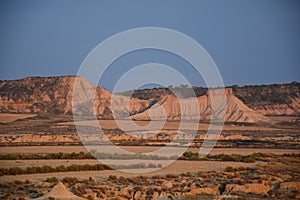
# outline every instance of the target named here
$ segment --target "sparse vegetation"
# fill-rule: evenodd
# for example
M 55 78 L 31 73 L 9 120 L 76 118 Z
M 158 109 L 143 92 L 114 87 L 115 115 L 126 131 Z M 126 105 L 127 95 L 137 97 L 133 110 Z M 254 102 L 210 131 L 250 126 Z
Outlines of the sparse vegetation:
M 293 82 L 288 84 L 282 84 L 260 85 L 248 85 L 242 86 L 234 85 L 229 87 L 233 89 L 234 94 L 249 106 L 259 103 L 275 104 L 276 103 L 290 103 L 291 98 L 299 97 L 300 87 L 300 82 Z M 138 90 L 126 92 L 120 93 L 124 95 L 129 95 L 129 94 L 133 97 L 141 99 L 150 99 L 154 97 L 158 97 L 162 95 L 167 95 L 165 94 L 173 95 L 173 90 L 177 94 L 182 97 L 188 98 L 194 95 L 190 89 L 193 89 L 196 96 L 201 96 L 206 94 L 207 88 L 199 87 L 188 88 L 188 87 L 184 85 L 174 87 L 169 86 L 168 88 L 158 88 L 150 89 Z
M 13 153 L 9 154 L 0 154 L 0 160 L 31 160 L 36 159 L 40 160 L 57 159 L 95 159 L 93 155 L 90 153 L 86 153 L 82 152 L 78 153 L 72 152 L 74 153 L 66 153 L 60 152 L 58 153 L 54 153 L 40 154 L 36 153 L 32 154 L 17 154 Z
M 258 157 L 261 156 L 263 157 L 263 155 L 261 154 L 241 155 L 234 154 L 232 155 L 221 154 L 215 155 L 208 155 L 202 158 L 199 158 L 199 154 L 197 153 L 189 152 L 185 152 L 181 158 L 179 158 L 185 160 L 189 160 L 210 161 L 229 161 L 236 162 L 253 163 L 260 158 Z
M 230 166 L 226 167 L 224 171 L 227 172 L 233 172 L 234 170 L 234 168 Z
M 73 160 L 74 159 L 114 159 L 118 160 L 119 159 L 132 159 L 153 160 L 163 160 L 174 159 L 173 155 L 172 157 L 153 155 L 146 155 L 138 153 L 134 154 L 122 154 L 112 153 L 114 154 L 106 153 L 101 153 L 94 151 L 92 152 L 94 153 L 86 153 L 82 152 L 78 153 L 72 152 L 74 153 L 61 153 L 63 152 L 58 153 L 36 154 L 17 154 L 13 153 L 9 154 L 0 154 L 0 160 L 35 160 L 37 159 L 42 160 L 63 159 Z
M 79 165 L 73 164 L 75 165 L 67 166 L 61 166 L 53 167 L 45 165 L 40 167 L 41 166 L 33 167 L 28 167 L 24 169 L 19 167 L 5 168 L 0 168 L 0 176 L 6 175 L 10 175 L 29 174 L 45 173 L 58 172 L 77 171 L 89 171 L 107 170 L 112 170 L 112 168 L 108 166 L 102 164 L 90 165 Z
M 145 176 L 139 176 L 131 177 L 111 175 L 107 177 L 82 179 L 70 176 L 66 176 L 60 180 L 75 194 L 81 197 L 90 198 L 95 194 L 103 199 L 123 198 L 128 199 L 132 199 L 132 197 L 150 199 L 156 197 L 155 200 L 161 193 L 163 197 L 175 198 L 175 194 L 180 199 L 211 199 L 222 194 L 234 199 L 268 199 L 272 198 L 285 199 L 296 199 L 300 194 L 296 187 L 299 187 L 299 182 L 294 182 L 300 179 L 299 170 L 296 166 L 288 165 L 283 166 L 277 165 L 264 165 L 253 168 L 235 167 L 228 166 L 224 172 L 204 171 L 176 174 L 169 174 L 149 177 Z M 9 189 L 16 192 L 6 195 L 11 199 L 21 197 L 26 199 L 40 196 L 51 189 L 58 181 L 55 177 L 45 179 L 44 181 L 52 184 L 37 183 L 33 184 L 26 181 L 18 181 L 3 183 L 0 184 L 0 192 L 4 192 Z M 176 193 L 178 190 L 181 193 Z
M 286 118 L 282 121 L 268 124 L 234 123 L 225 123 L 224 129 L 220 138 L 216 144 L 218 148 L 218 153 L 199 158 L 198 149 L 185 152 L 171 168 L 164 168 L 164 173 L 139 176 L 125 175 L 112 170 L 114 166 L 119 169 L 156 168 L 161 167 L 160 160 L 174 159 L 175 157 L 159 155 L 144 155 L 140 153 L 124 154 L 107 153 L 94 151 L 90 153 L 77 151 L 73 149 L 66 152 L 54 145 L 81 145 L 70 111 L 66 115 L 61 110 L 65 103 L 59 105 L 55 101 L 61 97 L 54 98 L 56 91 L 51 90 L 49 98 L 54 101 L 34 104 L 35 108 L 40 108 L 46 114 L 38 113 L 33 117 L 1 123 L 1 146 L 17 145 L 13 148 L 20 148 L 19 153 L 8 153 L 1 151 L 0 158 L 5 165 L 13 164 L 13 166 L 0 168 L 1 181 L 0 186 L 0 199 L 30 199 L 42 196 L 49 191 L 60 181 L 72 192 L 81 197 L 88 199 L 154 199 L 161 195 L 166 198 L 174 199 L 179 196 L 186 196 L 182 199 L 208 199 L 223 194 L 233 198 L 242 199 L 300 199 L 299 187 L 300 175 L 299 168 L 300 160 L 299 147 L 299 119 L 295 116 Z M 269 86 L 248 86 L 240 87 L 236 85 L 232 86 L 234 94 L 252 108 L 261 106 L 290 103 L 293 97 L 299 98 L 299 82 L 289 84 L 280 84 Z M 176 137 L 172 133 L 178 129 L 178 123 L 167 123 L 161 135 L 148 138 L 119 137 L 125 132 L 113 125 L 113 121 L 103 120 L 105 135 L 115 139 L 111 141 L 118 145 L 128 145 L 132 148 L 141 148 L 146 151 L 161 147 Z M 145 110 L 159 101 L 162 95 L 167 94 L 173 95 L 171 88 L 184 97 L 190 97 L 194 89 L 197 96 L 205 95 L 206 88 L 189 88 L 184 85 L 166 88 L 162 88 L 134 92 L 134 96 L 143 99 L 152 99 L 149 105 L 140 104 Z M 32 93 L 37 89 L 41 95 L 48 92 L 44 90 L 40 90 L 38 85 L 31 88 L 23 85 L 19 89 L 12 84 L 4 87 L 5 91 L 12 91 L 9 100 L 27 102 L 33 100 L 24 98 L 26 92 Z M 124 165 L 118 166 L 94 165 L 95 158 L 104 159 L 125 159 Z M 199 148 L 202 144 L 207 124 L 201 124 L 191 147 Z M 23 146 L 39 145 L 52 145 L 55 149 L 55 153 L 48 149 L 43 153 L 35 146 L 35 151 L 27 153 L 21 150 Z M 130 165 L 125 165 L 130 159 L 157 160 L 153 163 L 138 163 Z M 46 174 L 37 174 L 50 172 L 49 177 L 45 182 L 32 180 L 32 177 L 45 177 Z M 293 149 L 294 154 L 272 153 L 273 149 L 284 149 L 288 152 Z M 112 114 L 109 108 L 105 108 L 103 118 Z M 178 138 L 174 145 L 184 144 L 184 139 Z M 45 88 L 51 88 L 52 81 L 46 80 Z M 256 153 L 258 148 L 265 148 L 267 153 Z M 82 164 L 83 159 L 89 159 L 88 164 Z M 247 148 L 246 153 L 240 152 L 240 148 Z M 40 94 L 34 102 L 41 102 Z M 187 129 L 182 131 L 188 135 L 191 131 Z M 140 112 L 140 110 L 133 110 L 131 114 Z M 90 131 L 97 131 L 92 126 Z M 194 166 L 187 166 L 190 161 Z M 54 78 L 54 84 L 59 80 Z M 64 91 L 63 98 L 68 93 Z M 189 127 L 187 121 L 184 127 Z M 152 148 L 146 149 L 145 145 Z M 99 172 L 99 170 L 111 170 Z M 2 95 L 6 95 L 4 90 Z M 33 162 L 36 166 L 31 166 Z M 87 171 L 82 173 L 78 171 Z

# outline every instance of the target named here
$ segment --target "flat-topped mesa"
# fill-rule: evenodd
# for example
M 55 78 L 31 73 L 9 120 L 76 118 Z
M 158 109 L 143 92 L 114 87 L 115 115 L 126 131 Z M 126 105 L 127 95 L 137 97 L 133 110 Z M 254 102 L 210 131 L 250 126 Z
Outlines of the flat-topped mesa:
M 222 88 L 215 88 L 213 89 L 208 89 L 206 92 L 206 96 L 214 95 L 215 96 L 219 95 L 223 95 L 225 91 L 225 95 L 228 96 L 233 94 L 232 88 L 224 88 L 226 89 Z
M 182 119 L 189 120 L 196 120 L 200 118 L 204 120 L 211 120 L 212 101 L 218 106 L 223 106 L 224 97 L 226 96 L 226 121 L 239 122 L 266 122 L 270 121 L 268 118 L 251 109 L 241 101 L 238 97 L 242 97 L 243 100 L 250 95 L 252 99 L 256 99 L 258 93 L 256 87 L 248 88 L 247 92 L 235 89 L 236 97 L 233 93 L 232 88 L 225 88 L 209 89 L 206 94 L 195 98 L 179 98 L 182 105 L 180 110 L 178 98 L 168 95 L 163 95 L 159 101 L 155 98 L 145 99 L 132 98 L 118 94 L 113 94 L 109 91 L 103 88 L 94 85 L 82 77 L 72 76 L 64 76 L 60 77 L 30 77 L 13 81 L 0 81 L 0 112 L 13 113 L 53 113 L 58 114 L 62 113 L 73 114 L 80 116 L 96 116 L 100 119 L 125 118 L 129 116 L 136 120 L 148 120 L 151 113 L 151 119 L 161 120 L 165 114 L 158 108 L 163 108 L 166 112 L 169 120 L 178 120 Z M 288 114 L 299 113 L 300 108 L 299 103 L 298 86 L 290 85 L 291 87 L 283 86 L 285 91 L 293 86 L 293 94 L 291 103 L 269 105 L 254 104 L 253 109 L 257 108 L 260 112 L 270 114 L 274 113 L 279 114 L 284 113 Z M 202 94 L 205 94 L 203 89 Z

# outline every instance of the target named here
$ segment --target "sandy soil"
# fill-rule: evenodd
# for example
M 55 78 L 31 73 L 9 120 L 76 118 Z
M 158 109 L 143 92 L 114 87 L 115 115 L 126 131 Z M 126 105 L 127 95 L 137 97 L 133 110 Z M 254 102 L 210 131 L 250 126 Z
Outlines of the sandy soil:
M 134 169 L 130 170 L 130 173 L 119 171 L 114 170 L 94 171 L 64 172 L 37 174 L 28 175 L 4 176 L 0 177 L 0 182 L 19 180 L 43 180 L 49 177 L 56 177 L 60 179 L 67 177 L 76 177 L 80 179 L 86 179 L 90 177 L 98 178 L 101 177 L 107 177 L 110 175 L 114 175 L 127 177 L 131 177 L 140 175 L 151 176 L 155 175 L 178 174 L 187 172 L 210 171 L 222 171 L 228 166 L 237 167 L 241 166 L 246 167 L 252 167 L 256 166 L 259 162 L 253 163 L 229 162 L 204 161 L 187 161 L 177 160 L 177 161 L 166 167 L 162 169 L 148 173 L 138 173 L 139 169 Z
M 4 154 L 5 153 L 54 153 L 63 152 L 67 153 L 78 152 L 87 152 L 86 148 L 83 146 L 22 146 L 18 147 L 0 147 L 0 153 Z M 264 153 L 283 154 L 287 153 L 291 154 L 292 153 L 300 153 L 300 149 L 268 149 L 242 148 L 214 148 L 210 153 L 211 155 L 224 153 L 225 154 L 232 154 L 249 155 L 253 153 L 259 153 L 257 152 Z M 120 146 L 121 148 L 131 152 L 141 153 L 146 152 L 150 152 L 158 149 L 162 147 L 140 146 Z M 98 151 L 101 152 L 108 152 L 112 153 L 109 147 L 104 146 Z M 199 151 L 198 149 L 192 148 L 188 150 L 195 152 Z M 95 147 L 89 147 L 92 149 Z
M 6 123 L 18 120 L 19 119 L 23 119 L 33 117 L 37 115 L 35 114 L 14 114 L 4 113 L 0 113 L 0 122 L 5 123 Z

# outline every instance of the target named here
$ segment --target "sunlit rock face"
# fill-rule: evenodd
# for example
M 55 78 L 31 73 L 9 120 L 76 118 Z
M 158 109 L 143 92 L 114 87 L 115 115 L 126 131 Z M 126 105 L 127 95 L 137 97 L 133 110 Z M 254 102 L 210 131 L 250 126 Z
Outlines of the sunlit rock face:
M 199 97 L 183 98 L 177 98 L 176 96 L 167 94 L 154 99 L 143 100 L 112 93 L 102 87 L 97 87 L 81 77 L 71 76 L 63 76 L 59 77 L 32 77 L 11 81 L 0 81 L 0 108 L 1 112 L 16 113 L 55 113 L 59 114 L 64 113 L 101 119 L 122 119 L 130 117 L 135 120 L 167 120 L 171 121 L 186 120 L 208 120 L 225 117 L 225 121 L 236 122 L 266 122 L 270 120 L 258 112 L 251 109 L 235 96 L 230 88 L 223 90 L 210 90 L 204 95 Z M 218 104 L 217 97 L 223 95 L 217 94 L 223 91 L 225 100 Z M 226 107 L 226 112 L 222 112 L 224 116 L 219 116 L 222 114 L 221 110 Z M 214 111 L 212 105 L 212 101 L 216 101 Z M 299 103 L 296 99 L 294 103 L 296 108 Z M 264 108 L 269 110 L 272 108 Z
M 63 76 L 59 77 L 32 77 L 11 81 L 0 81 L 0 108 L 1 112 L 16 113 L 58 113 L 56 114 L 66 113 L 70 114 L 74 111 L 74 114 L 90 116 L 92 115 L 101 118 L 108 119 L 113 118 L 112 105 L 114 105 L 114 110 L 115 117 L 120 118 L 143 111 L 147 108 L 153 100 L 140 100 L 135 98 L 131 98 L 120 95 L 113 95 L 107 90 L 103 88 L 95 86 L 83 78 L 74 76 Z
M 151 120 L 161 120 L 165 115 L 169 121 L 176 120 L 199 120 L 208 120 L 212 119 L 212 102 L 213 98 L 218 96 L 217 90 L 210 90 L 204 95 L 197 98 L 176 98 L 175 96 L 169 95 L 164 96 L 160 101 L 149 109 L 141 113 L 132 116 L 133 119 L 138 120 L 149 120 L 151 115 Z M 219 109 L 226 108 L 226 112 L 225 121 L 236 122 L 247 122 L 251 123 L 256 122 L 267 122 L 270 120 L 261 114 L 251 109 L 247 106 L 235 96 L 232 94 L 232 90 L 228 87 L 225 91 L 225 107 L 220 106 L 217 100 L 215 109 L 221 108 Z M 217 109 L 214 115 L 218 115 Z M 214 97 L 210 96 L 214 94 Z

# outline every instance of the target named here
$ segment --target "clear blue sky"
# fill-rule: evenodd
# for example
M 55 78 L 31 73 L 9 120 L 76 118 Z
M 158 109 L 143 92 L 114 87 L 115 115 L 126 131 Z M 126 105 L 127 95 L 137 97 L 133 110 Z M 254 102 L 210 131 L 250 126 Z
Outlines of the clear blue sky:
M 224 80 L 225 85 L 266 84 L 299 81 L 300 67 L 300 1 L 277 0 L 267 1 L 254 0 L 248 1 L 189 1 L 179 0 L 123 1 L 111 1 L 45 0 L 1 0 L 0 5 L 0 79 L 16 79 L 31 76 L 43 76 L 74 75 L 89 52 L 100 42 L 114 34 L 136 27 L 155 26 L 173 29 L 184 33 L 199 42 L 209 53 L 219 68 Z M 156 51 L 143 51 L 131 54 L 116 62 L 110 72 L 116 76 L 128 66 L 150 62 L 156 62 L 164 64 L 175 65 L 191 77 L 192 84 L 201 85 L 185 62 L 169 54 Z M 105 88 L 111 89 L 111 85 L 106 82 Z M 111 75 L 106 79 L 113 79 Z

